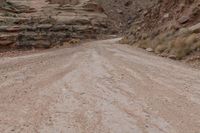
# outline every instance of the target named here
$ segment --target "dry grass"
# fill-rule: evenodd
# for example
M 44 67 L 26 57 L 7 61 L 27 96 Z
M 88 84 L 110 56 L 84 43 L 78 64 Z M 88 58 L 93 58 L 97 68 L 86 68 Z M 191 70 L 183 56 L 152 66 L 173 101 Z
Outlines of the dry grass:
M 176 59 L 181 59 L 186 56 L 190 54 L 190 53 L 194 51 L 198 48 L 199 42 L 197 36 L 197 34 L 193 33 L 192 34 L 182 37 L 177 37 L 172 43 L 170 54 L 171 55 L 175 55 Z
M 122 38 L 119 42 L 119 43 L 124 44 L 129 44 L 129 41 L 128 36 L 127 38 L 126 36 Z
M 68 43 L 73 45 L 76 44 L 80 43 L 80 39 L 71 39 L 71 41 L 70 39 Z
M 141 40 L 133 44 L 136 46 L 144 49 L 151 48 L 152 48 L 155 53 L 169 57 L 173 57 L 175 59 L 183 59 L 183 58 L 191 53 L 199 50 L 200 52 L 200 39 L 198 34 L 190 32 L 182 32 L 182 34 L 180 34 L 180 32 L 177 34 L 172 33 L 174 32 L 168 32 L 170 33 L 161 34 L 156 37 L 153 39 L 152 40 L 147 38 L 148 39 Z M 126 37 L 124 37 L 120 42 L 120 43 L 127 44 L 130 42 L 128 38 Z
M 164 52 L 168 47 L 168 45 L 158 45 L 155 49 L 155 53 L 158 54 L 160 54 Z
M 81 42 L 80 39 L 71 39 L 63 43 L 63 46 L 68 47 L 78 46 Z

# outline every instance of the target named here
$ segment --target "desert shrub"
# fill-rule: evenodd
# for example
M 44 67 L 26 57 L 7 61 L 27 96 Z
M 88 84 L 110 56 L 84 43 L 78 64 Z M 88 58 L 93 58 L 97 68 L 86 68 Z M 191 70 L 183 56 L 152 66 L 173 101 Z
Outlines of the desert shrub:
M 71 39 L 71 41 L 70 39 L 68 43 L 72 44 L 76 44 L 80 43 L 80 39 Z
M 166 44 L 160 44 L 162 45 L 158 45 L 155 49 L 155 53 L 157 54 L 160 54 L 164 52 L 168 47 L 168 45 Z
M 197 35 L 193 33 L 194 34 L 188 35 L 190 36 L 186 37 L 185 42 L 186 44 L 191 45 L 194 43 L 195 43 L 199 40 L 197 40 Z
M 150 42 L 150 39 L 145 39 L 147 40 L 143 40 L 139 42 L 138 42 L 136 46 L 140 47 L 141 48 L 145 49 L 151 47 L 149 46 Z
M 170 52 L 170 55 L 174 55 L 176 58 L 177 59 L 181 59 L 187 55 L 191 52 L 191 44 L 192 46 L 191 42 L 192 43 L 195 41 L 194 36 L 191 36 L 187 37 L 177 37 L 173 43 L 172 44 L 171 48 L 172 48 Z
M 197 42 L 192 44 L 191 49 L 193 51 L 200 51 L 200 41 Z
M 159 35 L 158 35 L 152 39 L 146 38 L 148 39 L 142 39 L 133 44 L 141 48 L 145 49 L 150 48 L 157 54 L 159 54 L 163 56 L 167 56 L 171 58 L 177 59 L 181 59 L 186 56 L 193 52 L 198 51 L 200 51 L 200 39 L 198 34 L 190 31 L 186 28 L 184 30 L 184 28 L 178 32 L 173 31 L 165 32 L 167 33 L 162 33 Z M 122 42 L 128 43 L 127 42 L 131 39 L 127 38 L 123 38 Z
M 127 38 L 126 36 L 122 38 L 119 42 L 119 43 L 124 44 L 129 44 L 129 41 L 128 36 Z

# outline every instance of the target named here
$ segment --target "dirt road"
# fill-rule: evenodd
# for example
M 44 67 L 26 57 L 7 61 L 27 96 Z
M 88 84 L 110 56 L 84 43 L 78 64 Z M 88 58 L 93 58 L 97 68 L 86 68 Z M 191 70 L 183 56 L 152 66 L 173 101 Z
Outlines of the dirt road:
M 0 59 L 0 132 L 3 133 L 101 133 L 200 133 L 200 71 L 188 67 L 174 61 L 154 56 L 141 50 L 136 49 L 129 46 L 116 44 L 117 38 L 112 40 L 98 41 L 85 44 L 77 47 L 54 50 L 23 56 L 9 58 L 5 57 Z

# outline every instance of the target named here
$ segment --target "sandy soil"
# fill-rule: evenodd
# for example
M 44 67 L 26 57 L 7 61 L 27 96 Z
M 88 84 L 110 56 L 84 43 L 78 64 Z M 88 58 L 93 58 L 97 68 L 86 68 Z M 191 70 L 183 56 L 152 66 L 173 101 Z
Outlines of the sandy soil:
M 199 133 L 200 129 L 200 72 L 196 70 L 177 62 L 155 56 L 129 46 L 116 44 L 118 39 L 98 41 L 83 44 L 77 47 L 60 49 L 31 54 L 24 56 L 0 58 L 0 133 L 8 133 L 12 132 L 17 133 Z

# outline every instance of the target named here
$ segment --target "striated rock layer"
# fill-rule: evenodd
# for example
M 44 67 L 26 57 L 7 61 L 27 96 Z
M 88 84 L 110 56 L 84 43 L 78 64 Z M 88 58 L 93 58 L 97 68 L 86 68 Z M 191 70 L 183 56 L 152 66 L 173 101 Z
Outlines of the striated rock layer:
M 71 1 L 67 0 L 57 0 L 59 1 L 50 0 L 50 2 L 46 2 L 45 0 L 19 0 L 10 0 L 0 5 L 0 48 L 29 48 L 33 47 L 38 48 L 47 48 L 52 47 L 56 45 L 62 45 L 64 41 L 67 41 L 71 39 L 81 39 L 96 38 L 102 34 L 104 34 L 108 32 L 107 24 L 108 26 L 107 17 L 103 12 L 102 8 L 93 1 L 89 0 L 75 0 Z

